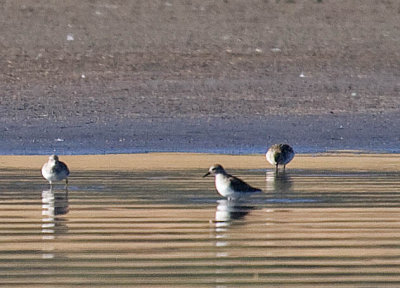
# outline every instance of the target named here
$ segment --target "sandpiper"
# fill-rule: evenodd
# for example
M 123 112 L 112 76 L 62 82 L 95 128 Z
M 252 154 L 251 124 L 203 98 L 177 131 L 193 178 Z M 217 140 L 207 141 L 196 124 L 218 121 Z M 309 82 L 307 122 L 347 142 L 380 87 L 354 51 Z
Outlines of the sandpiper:
M 285 171 L 285 169 L 286 165 L 294 158 L 295 154 L 294 150 L 293 149 L 290 145 L 286 144 L 276 144 L 271 146 L 268 150 L 266 154 L 266 157 L 267 161 L 276 167 L 276 171 L 278 171 L 278 165 L 283 165 Z
M 48 162 L 46 162 L 43 166 L 41 171 L 44 178 L 49 181 L 51 188 L 54 181 L 60 181 L 64 179 L 66 180 L 66 185 L 68 185 L 68 182 L 69 170 L 67 166 L 64 162 L 59 161 L 59 159 L 57 155 L 51 155 L 49 158 Z
M 230 200 L 238 199 L 242 197 L 249 196 L 253 193 L 258 192 L 262 192 L 262 190 L 251 186 L 240 179 L 227 173 L 221 165 L 216 164 L 208 169 L 210 170 L 202 177 L 205 177 L 211 174 L 215 176 L 215 185 L 218 192 L 221 195 L 228 198 Z

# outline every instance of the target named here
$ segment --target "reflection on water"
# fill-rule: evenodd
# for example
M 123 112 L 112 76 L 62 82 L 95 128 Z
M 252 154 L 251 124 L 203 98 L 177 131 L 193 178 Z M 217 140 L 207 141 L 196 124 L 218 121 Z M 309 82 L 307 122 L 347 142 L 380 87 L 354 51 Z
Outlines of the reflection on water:
M 220 223 L 228 225 L 234 220 L 238 220 L 243 218 L 255 207 L 247 205 L 246 200 L 232 200 L 222 199 L 217 201 L 218 204 L 216 210 L 215 217 L 215 221 L 217 224 Z
M 277 195 L 284 195 L 289 194 L 291 193 L 292 183 L 290 175 L 290 172 L 282 171 L 277 172 L 275 170 L 271 171 L 267 171 L 266 174 L 266 191 L 271 192 Z
M 225 231 L 226 233 L 229 226 L 240 220 L 243 220 L 246 215 L 255 207 L 246 204 L 245 200 L 229 200 L 223 199 L 217 201 L 218 203 L 215 214 L 215 220 L 214 222 L 215 226 L 215 230 L 216 246 L 218 247 L 227 246 L 227 242 L 222 239 L 227 239 Z
M 53 252 L 54 248 L 50 241 L 56 239 L 57 236 L 68 233 L 68 228 L 66 219 L 62 218 L 61 216 L 65 215 L 69 212 L 68 193 L 67 189 L 64 191 L 55 193 L 52 188 L 49 190 L 43 190 L 42 193 L 42 238 L 45 242 L 44 243 L 43 253 L 42 257 L 46 259 L 51 259 L 55 257 Z
M 290 170 L 284 173 L 257 171 L 235 171 L 256 187 L 266 186 L 266 191 L 243 201 L 226 201 L 217 194 L 213 184 L 201 178 L 202 170 L 137 172 L 75 172 L 70 181 L 70 190 L 42 190 L 46 185 L 40 177 L 26 177 L 22 171 L 0 171 L 1 192 L 0 197 L 0 280 L 4 286 L 63 287 L 119 287 L 123 286 L 154 287 L 331 287 L 400 287 L 400 176 L 396 173 L 370 173 Z

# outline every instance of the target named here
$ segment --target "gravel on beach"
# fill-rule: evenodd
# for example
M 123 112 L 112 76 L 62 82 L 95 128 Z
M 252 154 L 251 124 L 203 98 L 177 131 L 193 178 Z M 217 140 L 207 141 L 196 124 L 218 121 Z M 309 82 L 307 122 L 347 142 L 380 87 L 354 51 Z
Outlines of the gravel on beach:
M 3 1 L 0 5 L 0 70 L 0 154 L 50 154 L 127 153 L 161 151 L 236 153 L 264 153 L 267 146 L 277 142 L 289 142 L 298 152 L 315 152 L 346 149 L 391 152 L 399 152 L 400 70 L 400 24 L 399 20 L 400 5 L 399 1 L 327 1 L 241 0 L 207 1 L 28 1 Z

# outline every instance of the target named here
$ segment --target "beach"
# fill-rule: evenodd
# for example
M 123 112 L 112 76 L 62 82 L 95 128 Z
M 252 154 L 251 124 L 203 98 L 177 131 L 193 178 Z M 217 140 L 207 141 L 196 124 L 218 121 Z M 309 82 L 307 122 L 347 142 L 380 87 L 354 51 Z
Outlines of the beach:
M 115 2 L 104 1 L 84 2 L 72 0 L 60 2 L 7 1 L 3 3 L 1 11 L 0 92 L 0 154 L 95 154 L 161 152 L 202 152 L 242 154 L 263 153 L 269 145 L 278 142 L 289 142 L 300 154 L 344 149 L 380 152 L 399 152 L 399 85 L 398 22 L 399 3 L 395 1 L 252 1 L 244 3 L 237 0 L 210 2 L 199 1 Z
M 400 287 L 399 223 L 400 121 L 399 1 L 345 0 L 243 0 L 77 1 L 21 1 L 0 1 L 0 219 L 0 280 L 3 285 L 39 287 L 178 287 Z M 213 164 L 220 164 L 231 174 L 262 191 L 239 199 L 228 200 L 219 194 L 213 177 L 202 177 Z M 53 153 L 69 166 L 68 186 L 64 181 L 51 185 L 41 176 L 41 167 Z M 269 145 L 286 142 L 294 148 L 296 156 L 285 168 L 278 171 L 264 159 Z

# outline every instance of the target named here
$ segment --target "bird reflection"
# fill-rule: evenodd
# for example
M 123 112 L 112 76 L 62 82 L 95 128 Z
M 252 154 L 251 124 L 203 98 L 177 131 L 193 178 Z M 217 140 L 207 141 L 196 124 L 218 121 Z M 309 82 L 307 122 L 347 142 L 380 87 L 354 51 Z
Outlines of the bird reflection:
M 278 195 L 286 195 L 290 193 L 292 189 L 292 181 L 290 176 L 287 172 L 283 171 L 279 172 L 273 171 L 267 171 L 266 174 L 266 189 L 267 191 L 272 192 Z
M 239 220 L 244 218 L 254 207 L 252 206 L 246 205 L 246 202 L 240 201 L 235 201 L 223 199 L 218 201 L 218 204 L 216 210 L 215 219 L 215 223 L 220 223 L 231 224 L 233 220 Z
M 218 247 L 223 247 L 228 246 L 228 242 L 226 241 L 228 237 L 227 233 L 230 226 L 236 222 L 234 221 L 243 220 L 250 212 L 250 211 L 254 209 L 254 206 L 248 205 L 245 201 L 235 200 L 228 200 L 224 199 L 219 201 L 216 209 L 215 218 L 214 225 L 215 223 L 215 237 L 216 241 L 215 246 Z M 225 252 L 218 252 L 217 255 L 219 257 L 226 257 Z
M 65 192 L 60 193 L 56 193 L 52 189 L 48 190 L 42 190 L 42 224 L 41 229 L 42 235 L 42 239 L 47 241 L 56 239 L 56 236 L 68 233 L 68 227 L 66 223 L 66 219 L 59 216 L 66 215 L 69 211 L 68 191 L 66 188 Z M 53 252 L 54 248 L 50 245 L 46 244 L 46 248 L 42 253 L 43 258 L 54 258 L 54 254 Z

